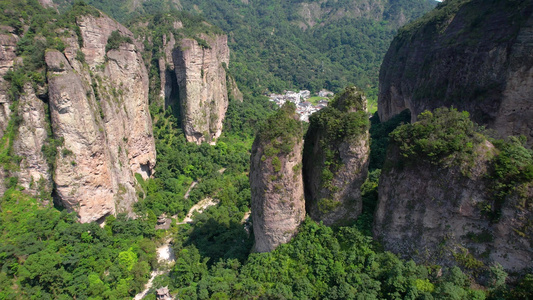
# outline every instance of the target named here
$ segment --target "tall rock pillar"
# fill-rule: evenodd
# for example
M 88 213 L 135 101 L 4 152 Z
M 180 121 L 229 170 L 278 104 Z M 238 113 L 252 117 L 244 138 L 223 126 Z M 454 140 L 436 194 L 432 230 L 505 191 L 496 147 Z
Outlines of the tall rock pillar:
M 301 166 L 303 143 L 302 138 L 303 132 L 293 103 L 287 103 L 274 115 L 268 119 L 267 124 L 261 129 L 257 135 L 252 148 L 250 176 L 252 216 L 255 239 L 255 252 L 268 252 L 273 250 L 280 244 L 289 242 L 296 232 L 299 225 L 305 218 L 305 207 Z
M 227 35 L 210 36 L 206 35 L 200 35 L 205 44 L 200 44 L 194 39 L 184 39 L 180 41 L 180 46 L 174 49 L 172 57 L 179 89 L 179 96 L 181 107 L 182 126 L 186 137 L 189 142 L 212 142 L 221 135 L 223 121 L 228 105 L 228 93 L 226 83 L 226 69 L 229 63 L 229 49 L 227 45 Z
M 347 87 L 345 91 L 336 97 L 330 106 L 311 116 L 309 129 L 306 135 L 303 162 L 303 174 L 307 201 L 306 208 L 311 218 L 317 221 L 322 221 L 327 225 L 340 224 L 355 220 L 360 214 L 362 210 L 362 199 L 360 189 L 366 178 L 368 172 L 369 154 L 369 123 L 366 111 L 366 97 L 356 87 Z

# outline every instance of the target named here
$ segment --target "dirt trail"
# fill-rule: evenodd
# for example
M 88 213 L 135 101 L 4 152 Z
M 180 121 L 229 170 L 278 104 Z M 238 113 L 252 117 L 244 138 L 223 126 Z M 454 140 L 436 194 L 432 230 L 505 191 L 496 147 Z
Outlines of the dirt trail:
M 186 216 L 183 221 L 177 223 L 177 225 L 179 225 L 193 222 L 193 219 L 192 219 L 194 212 L 202 213 L 204 210 L 211 206 L 213 206 L 219 203 L 219 199 L 205 198 L 196 204 L 192 207 L 191 208 Z M 177 215 L 176 215 L 172 217 L 177 219 Z
M 191 208 L 183 221 L 176 224 L 179 225 L 188 223 L 192 223 L 192 219 L 194 212 L 202 213 L 206 209 L 211 206 L 215 205 L 219 203 L 218 199 L 207 198 L 202 200 L 196 204 Z M 163 245 L 157 248 L 158 258 L 158 262 L 165 262 L 171 264 L 175 262 L 176 258 L 171 246 L 172 238 L 168 238 Z M 141 300 L 145 297 L 152 287 L 154 278 L 158 276 L 169 272 L 171 270 L 156 270 L 151 272 L 151 277 L 146 285 L 144 290 L 135 296 L 133 300 Z M 186 199 L 188 198 L 190 192 L 198 182 L 194 181 L 189 188 L 184 197 Z M 177 219 L 177 214 L 171 217 Z
M 193 181 L 189 188 L 186 192 L 184 196 L 184 199 L 188 199 L 189 195 L 191 191 L 198 183 L 197 181 Z

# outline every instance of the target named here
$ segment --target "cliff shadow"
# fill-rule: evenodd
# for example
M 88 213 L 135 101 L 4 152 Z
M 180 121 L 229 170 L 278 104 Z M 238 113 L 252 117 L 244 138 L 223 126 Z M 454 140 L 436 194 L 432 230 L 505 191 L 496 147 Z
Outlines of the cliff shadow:
M 173 116 L 177 119 L 177 125 L 182 129 L 181 103 L 179 94 L 180 94 L 179 86 L 177 81 L 177 77 L 175 71 L 167 68 L 165 72 L 166 85 L 165 89 L 169 90 L 165 98 L 165 109 L 171 111 Z
M 212 218 L 204 222 L 198 221 L 185 243 L 184 246 L 193 245 L 198 249 L 202 257 L 209 257 L 208 265 L 212 265 L 220 259 L 238 259 L 241 263 L 246 260 L 252 248 L 254 241 L 254 237 L 252 232 L 248 233 L 245 228 L 245 224 L 238 222 L 231 221 L 228 223 L 218 221 Z

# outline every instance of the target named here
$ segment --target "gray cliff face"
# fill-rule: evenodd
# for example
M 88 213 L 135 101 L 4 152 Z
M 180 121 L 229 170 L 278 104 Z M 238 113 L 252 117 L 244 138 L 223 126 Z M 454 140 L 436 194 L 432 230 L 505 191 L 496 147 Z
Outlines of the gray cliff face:
M 0 34 L 0 136 L 4 136 L 10 120 L 12 112 L 11 109 L 12 99 L 8 96 L 9 84 L 4 78 L 8 71 L 14 66 L 16 58 L 16 46 L 19 39 L 17 35 L 10 33 L 6 34 Z M 0 180 L 2 180 L 2 184 L 0 184 L 0 193 L 4 193 L 6 188 L 5 185 L 6 179 L 10 176 L 9 172 L 5 172 L 4 168 L 0 168 Z M 14 32 L 14 29 L 10 27 L 2 28 L 9 32 Z
M 208 42 L 209 48 L 201 45 L 194 39 L 182 39 L 174 50 L 172 56 L 174 67 L 179 89 L 179 96 L 181 107 L 182 126 L 188 141 L 198 143 L 215 141 L 221 134 L 223 121 L 228 105 L 228 95 L 225 66 L 229 65 L 229 49 L 227 45 L 227 36 L 223 35 L 209 36 L 202 34 L 201 38 Z
M 478 146 L 476 160 L 469 176 L 464 176 L 458 166 L 439 166 L 422 159 L 408 161 L 402 157 L 397 146 L 393 144 L 389 149 L 385 165 L 379 183 L 379 200 L 374 219 L 374 237 L 381 242 L 385 249 L 414 261 L 447 266 L 464 265 L 464 259 L 470 257 L 481 260 L 487 267 L 496 262 L 500 264 L 508 271 L 522 271 L 533 266 L 533 251 L 531 247 L 531 230 L 528 225 L 528 221 L 533 215 L 530 204 L 513 195 L 506 198 L 501 208 L 501 216 L 497 222 L 492 221 L 483 210 L 488 205 L 495 207 L 495 203 L 490 194 L 492 183 L 487 178 L 487 173 L 490 167 L 489 159 L 498 152 L 490 142 L 486 141 Z M 530 187 L 525 189 L 530 200 L 533 192 Z
M 230 99 L 231 99 L 242 102 L 244 98 L 243 94 L 239 89 L 235 80 L 231 75 L 227 74 L 227 78 L 228 90 Z
M 326 225 L 342 224 L 357 219 L 362 210 L 362 201 L 360 189 L 367 176 L 368 169 L 370 145 L 368 127 L 361 128 L 349 135 L 347 128 L 362 118 L 368 124 L 366 113 L 366 98 L 354 88 L 349 88 L 326 109 L 321 110 L 310 118 L 310 126 L 306 136 L 303 163 L 303 172 L 306 195 L 306 209 L 311 218 L 317 221 L 322 221 Z M 340 119 L 343 126 L 336 127 Z M 349 100 L 354 101 L 349 105 L 345 105 Z
M 223 35 L 209 36 L 202 34 L 209 47 L 200 46 L 195 39 L 177 37 L 170 31 L 163 36 L 162 56 L 158 59 L 161 86 L 159 100 L 165 108 L 171 108 L 174 114 L 179 116 L 188 141 L 197 143 L 206 142 L 212 142 L 221 135 L 223 121 L 228 105 L 228 100 L 232 98 L 238 101 L 243 101 L 243 96 L 234 79 L 228 74 L 227 69 L 229 61 L 229 49 L 227 45 L 227 36 Z M 184 27 L 179 20 L 173 23 L 173 29 L 179 29 Z
M 347 1 L 335 7 L 337 5 L 323 5 L 323 2 L 307 1 L 300 1 L 296 3 L 294 8 L 298 13 L 300 20 L 295 24 L 305 30 L 312 27 L 323 26 L 327 24 L 336 22 L 343 19 L 367 19 L 379 21 L 383 20 L 387 21 L 396 28 L 404 24 L 407 20 L 417 18 L 406 11 L 403 4 L 389 0 L 360 0 L 356 1 Z M 427 4 L 417 3 L 417 5 L 424 5 L 428 10 L 432 5 L 428 2 Z
M 53 8 L 55 7 L 54 4 L 52 0 L 39 0 L 39 2 L 43 7 L 48 8 Z
M 36 195 L 42 192 L 46 194 L 50 194 L 52 189 L 52 180 L 49 166 L 41 150 L 46 141 L 50 129 L 45 111 L 46 111 L 45 103 L 37 97 L 31 84 L 27 83 L 24 88 L 24 93 L 19 97 L 17 111 L 20 121 L 17 134 L 13 143 L 13 150 L 21 159 L 19 170 L 15 171 L 13 175 L 19 178 L 17 183 L 31 194 Z
M 14 181 L 9 177 L 18 177 L 18 183 L 29 194 L 51 194 L 54 187 L 55 199 L 69 210 L 77 212 L 80 222 L 100 221 L 107 215 L 125 212 L 133 216 L 132 208 L 137 199 L 138 188 L 135 173 L 145 179 L 151 176 L 154 170 L 156 154 L 148 103 L 149 82 L 148 75 L 142 56 L 143 47 L 128 29 L 102 14 L 78 16 L 76 20 L 80 36 L 70 29 L 58 29 L 58 34 L 66 45 L 63 52 L 48 50 L 45 55 L 47 76 L 45 84 L 34 87 L 27 85 L 16 100 L 9 96 L 9 82 L 4 80 L 4 74 L 23 62 L 15 53 L 18 38 L 11 27 L 3 27 L 0 36 L 0 136 L 4 136 L 11 120 L 17 120 L 15 130 L 8 132 L 13 138 L 9 164 L 0 168 L 1 192 Z M 205 141 L 211 142 L 220 135 L 224 116 L 228 105 L 227 69 L 229 53 L 225 36 L 203 36 L 210 47 L 203 48 L 194 40 L 177 38 L 171 32 L 169 38 L 164 37 L 164 55 L 159 62 L 161 69 L 161 97 L 167 106 L 172 106 L 183 113 L 184 125 L 190 141 L 200 142 Z M 107 49 L 109 36 L 115 31 L 124 38 L 118 47 Z M 231 93 L 242 99 L 236 86 L 232 80 Z M 181 22 L 175 21 L 174 30 L 183 27 Z M 42 5 L 49 5 L 51 1 L 42 1 Z
M 3 135 L 6 129 L 9 122 L 10 118 L 11 111 L 9 107 L 11 104 L 11 100 L 8 95 L 8 91 L 9 87 L 4 77 L 9 70 L 14 66 L 16 57 L 16 46 L 19 39 L 18 35 L 12 34 L 0 34 L 0 135 L 4 136 Z M 14 28 L 6 28 L 12 30 Z
M 15 102 L 9 94 L 9 83 L 4 78 L 8 71 L 18 64 L 22 64 L 22 60 L 17 58 L 15 51 L 19 37 L 12 33 L 0 34 L 0 137 L 10 133 L 6 132 L 9 123 L 12 122 L 12 146 L 10 155 L 18 157 L 20 161 L 16 166 L 2 167 L 0 171 L 0 193 L 5 192 L 5 187 L 8 177 L 17 177 L 19 185 L 23 187 L 29 194 L 36 195 L 40 191 L 51 192 L 51 178 L 48 165 L 41 150 L 47 137 L 47 129 L 48 125 L 45 112 L 45 104 L 37 96 L 31 84 L 26 84 Z M 8 32 L 15 32 L 12 27 L 1 28 Z M 39 92 L 44 93 L 43 86 L 38 86 Z M 4 147 L 8 147 L 10 142 L 8 137 Z
M 166 35 L 163 36 L 163 56 L 159 59 L 160 79 L 161 83 L 160 92 L 160 98 L 164 100 L 164 108 L 172 107 L 173 111 L 177 108 L 179 112 L 179 89 L 177 85 L 177 81 L 172 56 L 172 52 L 176 45 L 176 41 L 173 34 L 169 33 L 168 40 Z
M 333 177 L 330 182 L 331 188 L 324 186 L 324 181 L 321 177 L 326 161 L 324 152 L 320 150 L 314 152 L 312 156 L 304 159 L 304 174 L 308 196 L 308 201 L 306 207 L 310 217 L 316 221 L 322 221 L 325 225 L 330 226 L 339 223 L 344 223 L 355 220 L 361 214 L 362 208 L 362 201 L 360 189 L 366 178 L 368 172 L 369 154 L 369 135 L 365 134 L 358 139 L 354 141 L 343 142 L 336 147 L 339 153 L 340 163 L 339 169 L 333 173 Z M 321 136 L 317 135 L 316 145 L 315 149 L 319 147 Z
M 115 214 L 116 210 L 113 195 L 113 181 L 109 154 L 105 146 L 105 138 L 102 121 L 100 117 L 98 103 L 91 92 L 90 84 L 78 75 L 69 63 L 64 54 L 57 51 L 49 51 L 46 55 L 46 61 L 49 71 L 49 97 L 54 136 L 65 141 L 59 152 L 72 153 L 65 156 L 59 155 L 56 160 L 55 178 L 57 195 L 66 208 L 78 214 L 81 222 L 88 222 L 95 221 L 106 215 Z
M 533 50 L 533 2 L 524 0 L 511 3 L 504 1 L 494 3 L 478 0 L 465 0 L 454 10 L 452 4 L 459 2 L 445 2 L 420 20 L 405 26 L 391 44 L 380 70 L 378 110 L 381 121 L 386 121 L 406 108 L 411 110 L 411 115 L 414 121 L 419 113 L 427 109 L 431 110 L 443 106 L 453 106 L 461 110 L 468 110 L 475 121 L 493 128 L 503 136 L 523 134 L 527 136 L 529 145 L 533 144 L 533 103 L 530 96 L 533 91 L 533 56 L 530 55 Z
M 148 107 L 148 75 L 138 47 L 132 44 L 124 43 L 117 49 L 106 51 L 107 40 L 113 31 L 117 31 L 124 36 L 132 37 L 131 33 L 121 25 L 106 17 L 85 16 L 78 19 L 84 43 L 80 49 L 75 35 L 65 38 L 66 49 L 64 54 L 57 51 L 46 52 L 46 61 L 49 71 L 48 80 L 51 117 L 54 137 L 63 140 L 63 145 L 59 147 L 54 178 L 58 197 L 67 208 L 77 212 L 81 222 L 89 222 L 98 220 L 108 215 L 123 212 L 131 213 L 133 204 L 137 201 L 135 173 L 139 173 L 145 179 L 150 176 L 155 165 L 155 144 L 152 134 L 152 125 Z M 76 58 L 80 51 L 85 55 L 85 65 Z
M 289 140 L 294 145 L 288 153 L 283 151 L 273 155 L 267 154 L 275 147 L 270 139 L 264 140 L 258 135 L 252 147 L 251 166 L 250 170 L 251 200 L 251 211 L 255 240 L 255 252 L 268 252 L 274 250 L 278 245 L 289 242 L 296 233 L 299 225 L 305 218 L 305 206 L 301 168 L 303 142 L 300 137 L 293 137 Z M 280 138 L 274 140 L 281 142 Z

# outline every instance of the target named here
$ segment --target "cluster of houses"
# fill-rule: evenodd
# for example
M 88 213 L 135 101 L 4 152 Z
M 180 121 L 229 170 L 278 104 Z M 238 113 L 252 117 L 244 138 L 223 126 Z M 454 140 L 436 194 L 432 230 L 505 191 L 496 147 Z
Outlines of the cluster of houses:
M 324 99 L 319 100 L 315 106 L 307 100 L 312 96 L 309 90 L 300 90 L 299 92 L 289 91 L 284 91 L 284 94 L 269 94 L 269 100 L 275 102 L 278 106 L 282 106 L 285 102 L 289 101 L 296 104 L 296 111 L 300 116 L 300 120 L 303 121 L 308 122 L 310 115 L 320 110 L 328 105 L 328 100 Z M 317 95 L 324 98 L 331 97 L 334 95 L 331 91 L 321 90 Z

